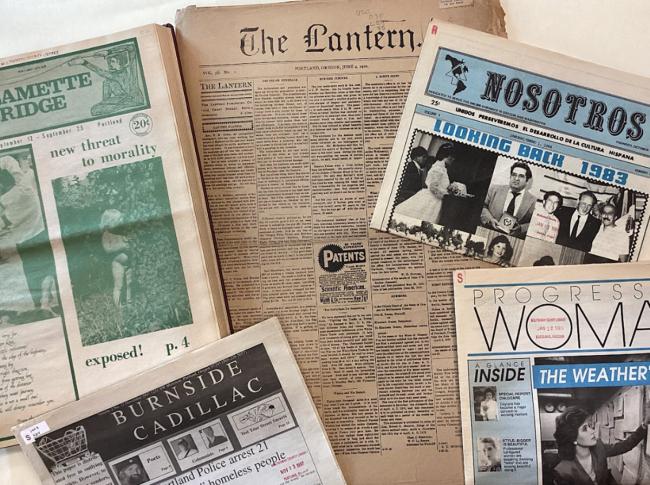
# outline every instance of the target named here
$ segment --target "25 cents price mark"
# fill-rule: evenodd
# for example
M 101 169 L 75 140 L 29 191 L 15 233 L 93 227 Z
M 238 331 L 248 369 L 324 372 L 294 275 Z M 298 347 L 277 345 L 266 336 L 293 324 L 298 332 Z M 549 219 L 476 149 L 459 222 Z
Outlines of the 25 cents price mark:
M 601 166 L 596 163 L 582 160 L 580 173 L 600 180 L 621 185 L 626 185 L 628 178 L 628 173 Z

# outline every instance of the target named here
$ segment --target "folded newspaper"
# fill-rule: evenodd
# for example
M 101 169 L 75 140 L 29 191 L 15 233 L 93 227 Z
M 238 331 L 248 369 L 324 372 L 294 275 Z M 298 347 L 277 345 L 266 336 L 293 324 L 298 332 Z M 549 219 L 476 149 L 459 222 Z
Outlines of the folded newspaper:
M 9 430 L 18 423 L 139 372 L 228 334 L 228 319 L 171 29 L 150 25 L 117 34 L 0 60 L 0 447 L 16 444 Z
M 280 317 L 347 480 L 358 485 L 455 485 L 463 480 L 457 395 L 451 270 L 477 265 L 475 260 L 368 229 L 368 215 L 372 212 L 429 19 L 434 17 L 505 35 L 504 14 L 498 0 L 455 1 L 387 0 L 312 0 L 256 5 L 220 7 L 189 7 L 178 12 L 176 23 L 179 50 L 206 186 L 234 331 L 274 314 Z
M 650 189 L 650 136 L 647 129 L 650 98 L 650 84 L 648 80 L 435 20 L 429 27 L 370 226 L 503 266 L 520 266 L 631 261 L 650 255 L 650 247 L 644 246 L 649 214 L 645 209 Z
M 228 338 L 193 351 L 169 363 L 103 390 L 14 428 L 18 441 L 45 484 L 96 484 L 143 485 L 151 483 L 220 485 L 225 484 L 345 484 L 343 478 L 296 363 L 277 319 L 273 318 Z
M 650 263 L 586 265 L 574 274 L 565 268 L 493 269 L 459 271 L 454 274 L 464 458 L 466 483 L 480 485 L 510 483 L 517 485 L 611 483 L 627 484 L 650 483 L 650 442 L 647 437 L 647 423 L 650 418 L 650 333 L 650 308 L 649 287 Z

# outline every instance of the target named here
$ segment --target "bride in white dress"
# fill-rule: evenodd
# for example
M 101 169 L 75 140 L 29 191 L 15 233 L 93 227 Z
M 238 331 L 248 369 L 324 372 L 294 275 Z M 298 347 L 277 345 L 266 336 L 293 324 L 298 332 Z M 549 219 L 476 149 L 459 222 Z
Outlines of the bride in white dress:
M 439 149 L 438 156 L 443 158 L 435 162 L 427 174 L 425 182 L 426 186 L 414 195 L 396 206 L 394 213 L 432 223 L 437 224 L 440 218 L 443 199 L 448 193 L 450 185 L 450 180 L 447 170 L 454 160 L 454 155 L 448 150 L 443 155 Z

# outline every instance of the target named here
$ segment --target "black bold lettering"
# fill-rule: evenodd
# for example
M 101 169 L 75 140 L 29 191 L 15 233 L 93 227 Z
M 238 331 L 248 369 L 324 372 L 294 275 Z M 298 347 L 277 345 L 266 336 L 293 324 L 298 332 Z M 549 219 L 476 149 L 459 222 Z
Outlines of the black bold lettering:
M 529 99 L 525 100 L 522 105 L 522 109 L 528 112 L 533 112 L 537 110 L 539 106 L 539 102 L 537 98 L 542 92 L 542 86 L 539 84 L 530 84 L 526 90 Z
M 587 121 L 582 125 L 586 128 L 589 128 L 593 130 L 599 131 L 603 131 L 603 115 L 607 112 L 607 108 L 606 104 L 601 101 L 590 100 L 591 106 Z
M 570 105 L 568 116 L 563 120 L 568 123 L 576 124 L 575 118 L 579 107 L 583 107 L 586 106 L 587 97 L 572 94 L 568 94 L 565 99 Z
M 543 112 L 546 117 L 551 118 L 556 115 L 560 108 L 562 103 L 562 97 L 560 92 L 556 89 L 549 90 L 544 98 L 543 107 Z
M 481 99 L 488 100 L 488 101 L 497 102 L 506 76 L 498 73 L 487 71 L 488 77 L 485 87 L 485 92 L 481 95 Z
M 517 78 L 513 78 L 507 83 L 504 98 L 505 103 L 510 107 L 516 106 L 519 102 L 523 94 L 523 84 L 521 80 Z

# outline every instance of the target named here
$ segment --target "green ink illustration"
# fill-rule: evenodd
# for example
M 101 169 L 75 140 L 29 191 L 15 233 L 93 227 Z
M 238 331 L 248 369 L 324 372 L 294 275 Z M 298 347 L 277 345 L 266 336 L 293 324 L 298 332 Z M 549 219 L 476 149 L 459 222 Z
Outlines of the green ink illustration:
M 147 109 L 150 105 L 137 39 L 132 38 L 122 41 L 0 68 L 0 139 L 52 129 Z
M 188 324 L 192 321 L 188 295 L 160 157 L 148 160 L 94 171 L 84 176 L 69 176 L 53 180 L 54 192 L 79 322 L 79 326 L 83 345 L 90 345 Z
M 144 102 L 144 96 L 140 86 L 141 82 L 135 47 L 130 44 L 109 48 L 108 50 L 94 51 L 91 56 L 75 57 L 68 62 L 69 66 L 81 65 L 104 78 L 102 86 L 102 100 L 91 107 L 90 112 L 92 116 L 107 116 L 137 107 L 141 107 Z M 108 69 L 105 69 L 88 60 L 88 57 L 103 59 Z
M 58 295 L 53 254 L 44 220 L 42 204 L 38 182 L 34 166 L 33 154 L 30 145 L 6 150 L 0 151 L 0 296 L 0 328 L 11 325 L 30 323 L 48 319 L 60 315 L 61 311 Z

